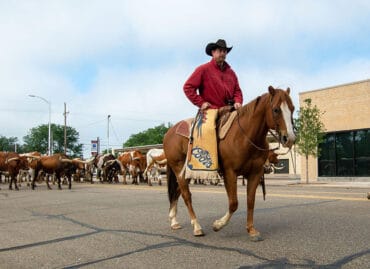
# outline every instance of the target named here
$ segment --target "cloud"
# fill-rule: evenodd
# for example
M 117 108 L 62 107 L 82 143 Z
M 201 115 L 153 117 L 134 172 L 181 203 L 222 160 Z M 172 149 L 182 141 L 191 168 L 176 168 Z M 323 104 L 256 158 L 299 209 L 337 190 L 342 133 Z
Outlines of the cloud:
M 0 84 L 2 95 L 0 122 L 3 127 L 0 135 L 23 137 L 31 128 L 48 122 L 48 106 L 41 100 L 30 98 L 28 94 L 40 95 L 52 103 L 52 122 L 63 125 L 63 108 L 66 101 L 68 112 L 67 123 L 79 131 L 81 140 L 85 144 L 98 136 L 103 140 L 107 140 L 107 115 L 111 115 L 112 133 L 112 144 L 121 144 L 131 135 L 163 123 L 173 122 L 193 116 L 197 110 L 184 96 L 182 88 L 184 82 L 196 66 L 210 59 L 204 52 L 205 44 L 223 37 L 233 48 L 227 59 L 237 74 L 247 102 L 267 91 L 269 85 L 282 88 L 291 87 L 294 102 L 298 102 L 298 92 L 368 79 L 370 70 L 369 33 L 369 17 L 370 5 L 368 1 L 352 1 L 350 5 L 345 1 L 275 1 L 177 1 L 138 1 L 4 1 L 0 3 L 0 62 Z M 85 154 L 89 151 L 86 145 Z

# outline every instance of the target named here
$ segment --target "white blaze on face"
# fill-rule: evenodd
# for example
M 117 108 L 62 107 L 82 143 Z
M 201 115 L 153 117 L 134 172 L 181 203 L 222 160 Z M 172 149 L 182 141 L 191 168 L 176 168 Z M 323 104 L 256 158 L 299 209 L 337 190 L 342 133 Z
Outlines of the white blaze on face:
M 286 127 L 287 127 L 288 140 L 293 141 L 295 141 L 295 137 L 296 139 L 293 129 L 292 118 L 292 114 L 286 102 L 282 102 L 280 107 L 282 112 Z

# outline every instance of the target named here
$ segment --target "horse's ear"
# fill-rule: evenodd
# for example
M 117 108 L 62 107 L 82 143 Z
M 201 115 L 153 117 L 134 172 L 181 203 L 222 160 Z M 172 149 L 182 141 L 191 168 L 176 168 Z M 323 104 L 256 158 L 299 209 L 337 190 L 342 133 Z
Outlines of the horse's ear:
M 269 86 L 268 89 L 270 94 L 273 95 L 275 94 L 275 88 L 274 90 L 273 86 Z
M 289 96 L 290 92 L 290 87 L 288 87 L 286 91 L 288 94 Z

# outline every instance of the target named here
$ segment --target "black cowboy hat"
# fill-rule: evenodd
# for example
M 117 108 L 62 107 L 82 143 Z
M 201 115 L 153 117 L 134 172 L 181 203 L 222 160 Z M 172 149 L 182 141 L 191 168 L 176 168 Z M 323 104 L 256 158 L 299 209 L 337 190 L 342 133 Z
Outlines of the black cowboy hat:
M 231 51 L 232 47 L 227 47 L 226 42 L 225 40 L 221 39 L 220 39 L 216 41 L 218 42 L 213 43 L 209 43 L 206 47 L 205 51 L 207 55 L 212 56 L 212 51 L 217 48 L 222 48 L 227 50 L 227 54 L 228 53 Z

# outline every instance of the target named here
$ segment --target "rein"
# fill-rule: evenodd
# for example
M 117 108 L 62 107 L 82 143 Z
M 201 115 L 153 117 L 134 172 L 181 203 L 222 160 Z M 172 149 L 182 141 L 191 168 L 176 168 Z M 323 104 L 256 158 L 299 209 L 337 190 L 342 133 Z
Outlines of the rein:
M 244 136 L 247 138 L 248 142 L 252 145 L 258 150 L 263 151 L 267 151 L 271 150 L 274 151 L 278 149 L 280 149 L 280 145 L 281 143 L 279 137 L 277 137 L 271 130 L 267 131 L 277 140 L 278 144 L 278 146 L 272 149 L 268 149 L 260 147 L 253 142 L 248 136 L 243 128 L 240 123 L 240 119 L 239 110 L 237 110 L 237 119 L 239 128 Z M 271 108 L 272 110 L 272 96 L 270 99 Z M 277 130 L 277 125 L 275 122 L 276 128 Z M 277 131 L 279 135 L 280 135 L 278 130 Z
M 243 128 L 240 123 L 240 118 L 239 111 L 237 111 L 237 120 L 239 128 L 244 136 L 247 138 L 248 142 L 252 145 L 257 149 L 261 151 L 268 151 L 271 149 L 262 148 L 255 144 L 248 136 Z M 280 141 L 279 144 L 280 146 Z M 274 148 L 273 150 L 275 150 Z

